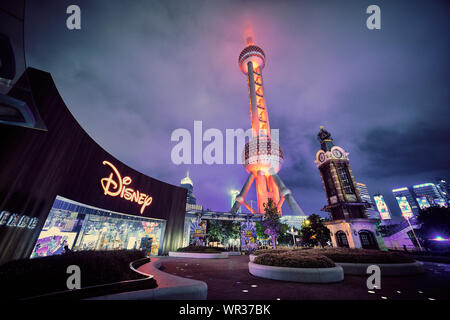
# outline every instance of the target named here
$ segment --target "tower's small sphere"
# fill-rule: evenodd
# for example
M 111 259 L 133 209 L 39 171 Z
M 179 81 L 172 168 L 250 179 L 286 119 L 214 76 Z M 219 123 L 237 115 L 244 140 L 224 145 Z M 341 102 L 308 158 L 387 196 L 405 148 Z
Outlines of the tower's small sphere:
M 243 155 L 242 155 L 245 168 L 249 172 L 257 173 L 258 171 L 262 171 L 264 174 L 269 175 L 273 173 L 273 172 L 278 173 L 284 160 L 284 155 L 282 150 L 278 143 L 270 139 L 264 138 L 256 138 L 247 143 L 244 148 Z
M 265 55 L 262 49 L 259 47 L 255 45 L 249 45 L 243 49 L 239 56 L 239 63 L 241 70 L 244 74 L 248 74 L 247 66 L 248 62 L 252 62 L 254 68 L 259 67 L 264 68 L 265 64 Z

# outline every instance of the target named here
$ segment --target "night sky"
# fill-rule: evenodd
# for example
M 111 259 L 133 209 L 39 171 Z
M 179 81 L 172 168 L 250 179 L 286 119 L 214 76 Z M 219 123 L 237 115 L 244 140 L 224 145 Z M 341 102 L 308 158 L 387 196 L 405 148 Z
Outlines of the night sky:
M 279 174 L 307 214 L 318 213 L 326 203 L 323 187 L 314 160 L 319 144 L 316 137 L 321 124 L 331 133 L 335 143 L 349 152 L 350 162 L 357 181 L 366 183 L 371 194 L 382 193 L 394 215 L 401 215 L 391 192 L 393 188 L 432 181 L 437 177 L 450 178 L 449 73 L 449 5 L 447 1 L 281 1 L 166 1 L 50 1 L 28 1 L 25 38 L 28 65 L 51 73 L 62 96 L 70 110 L 90 136 L 115 157 L 132 167 L 150 176 L 177 185 L 189 169 L 198 203 L 213 210 L 225 211 L 230 209 L 230 189 L 241 189 L 247 175 L 242 165 L 176 165 L 171 162 L 171 151 L 176 143 L 170 141 L 172 130 L 185 128 L 193 132 L 194 120 L 202 120 L 204 129 L 248 129 L 250 125 L 247 80 L 238 68 L 237 57 L 244 47 L 246 30 L 252 30 L 255 42 L 266 52 L 267 63 L 263 72 L 266 99 L 271 127 L 280 129 L 280 142 L 285 154 L 285 163 Z M 66 27 L 66 7 L 71 4 L 81 5 L 82 30 L 70 32 Z M 381 7 L 381 30 L 367 30 L 365 9 L 373 3 Z M 256 199 L 253 187 L 247 199 Z M 284 213 L 290 213 L 289 208 L 284 204 Z

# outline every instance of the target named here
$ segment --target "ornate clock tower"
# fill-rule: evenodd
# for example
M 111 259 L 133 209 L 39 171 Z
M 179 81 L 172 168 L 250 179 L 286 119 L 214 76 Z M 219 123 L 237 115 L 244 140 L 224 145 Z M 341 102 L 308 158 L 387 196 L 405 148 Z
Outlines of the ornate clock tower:
M 363 202 L 357 188 L 354 176 L 349 164 L 348 153 L 341 147 L 334 145 L 331 134 L 322 127 L 319 128 L 318 138 L 320 142 L 321 149 L 317 152 L 315 162 L 320 172 L 328 203 L 322 210 L 330 213 L 331 221 L 325 223 L 331 234 L 332 242 L 334 247 L 346 247 L 355 248 L 378 249 L 384 246 L 382 238 L 376 236 L 375 224 L 377 223 L 377 219 L 368 219 L 366 212 L 367 204 Z

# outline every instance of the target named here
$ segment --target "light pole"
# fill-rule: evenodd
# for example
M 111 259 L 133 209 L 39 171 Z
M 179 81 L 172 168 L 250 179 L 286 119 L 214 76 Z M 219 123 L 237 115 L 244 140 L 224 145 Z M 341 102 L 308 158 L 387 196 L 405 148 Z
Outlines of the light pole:
M 298 235 L 298 232 L 294 231 L 294 229 L 292 226 L 290 231 L 287 232 L 293 236 L 293 246 L 297 245 L 296 244 L 295 235 Z
M 420 251 L 423 251 L 423 249 L 417 237 L 411 224 L 409 218 L 413 215 L 409 214 L 402 214 L 403 216 L 407 221 L 410 227 L 416 241 L 419 247 Z

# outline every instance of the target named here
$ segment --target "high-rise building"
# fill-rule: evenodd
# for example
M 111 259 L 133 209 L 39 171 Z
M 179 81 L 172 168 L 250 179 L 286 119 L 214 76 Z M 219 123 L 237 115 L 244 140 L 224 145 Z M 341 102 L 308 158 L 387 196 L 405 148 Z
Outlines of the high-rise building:
M 375 205 L 370 195 L 367 187 L 365 183 L 356 182 L 356 186 L 360 194 L 362 201 L 367 203 L 369 205 L 366 209 L 366 213 L 369 219 L 370 218 L 375 219 L 379 219 L 380 217 L 379 213 L 375 207 Z
M 331 234 L 333 246 L 339 247 L 362 248 L 377 248 L 384 247 L 382 238 L 376 236 L 375 225 L 378 221 L 374 219 L 367 218 L 366 209 L 369 205 L 362 200 L 361 196 L 356 184 L 349 162 L 348 153 L 341 147 L 334 145 L 331 134 L 322 127 L 319 128 L 318 138 L 320 142 L 321 148 L 316 154 L 315 162 L 319 170 L 324 187 L 328 203 L 322 210 L 329 212 L 332 220 L 325 223 Z
M 403 215 L 405 213 L 402 211 L 409 206 L 412 211 L 414 216 L 417 216 L 419 212 L 419 208 L 414 192 L 412 188 L 404 187 L 400 187 L 402 188 L 397 188 L 392 190 L 392 192 L 397 201 L 402 212 Z M 404 201 L 404 197 L 408 203 L 408 206 L 402 201 Z
M 436 182 L 436 187 L 440 193 L 443 199 L 444 198 L 446 201 L 448 207 L 450 204 L 450 191 L 449 186 L 446 180 L 442 178 L 438 178 Z
M 234 205 L 236 198 L 239 194 L 241 192 L 238 190 L 232 190 L 230 191 L 231 199 L 231 208 Z M 242 212 L 242 208 L 240 207 L 237 212 L 240 213 Z
M 192 180 L 190 179 L 189 175 L 189 171 L 188 169 L 186 177 L 181 180 L 180 185 L 182 187 L 188 190 L 187 194 L 186 205 L 186 211 L 194 210 L 198 211 L 202 211 L 202 206 L 197 204 L 196 198 L 193 193 L 193 189 L 194 185 Z
M 413 189 L 416 196 L 416 199 L 419 205 L 420 209 L 425 209 L 431 206 L 447 206 L 447 199 L 443 197 L 441 193 L 437 187 L 434 183 L 422 183 L 424 184 L 413 185 Z
M 252 38 L 250 36 L 247 40 L 247 45 L 240 54 L 238 60 L 241 71 L 245 74 L 248 81 L 248 89 L 250 101 L 250 113 L 252 134 L 251 139 L 245 146 L 243 155 L 245 168 L 249 174 L 247 179 L 231 210 L 232 213 L 236 213 L 242 204 L 255 215 L 255 213 L 264 214 L 264 206 L 268 201 L 268 199 L 272 199 L 276 207 L 279 214 L 281 215 L 281 208 L 285 200 L 295 215 L 305 215 L 294 198 L 291 192 L 284 184 L 277 174 L 281 167 L 284 157 L 282 149 L 279 145 L 276 136 L 272 140 L 269 121 L 263 86 L 263 77 L 262 72 L 266 62 L 265 52 L 258 46 L 254 45 Z M 257 203 L 257 210 L 254 210 L 245 200 L 247 194 L 254 181 L 256 185 Z
M 290 227 L 294 227 L 297 229 L 301 229 L 301 228 L 303 221 L 307 220 L 308 218 L 308 216 L 304 216 L 288 215 L 282 215 L 284 216 L 280 217 L 280 222 L 286 224 Z

